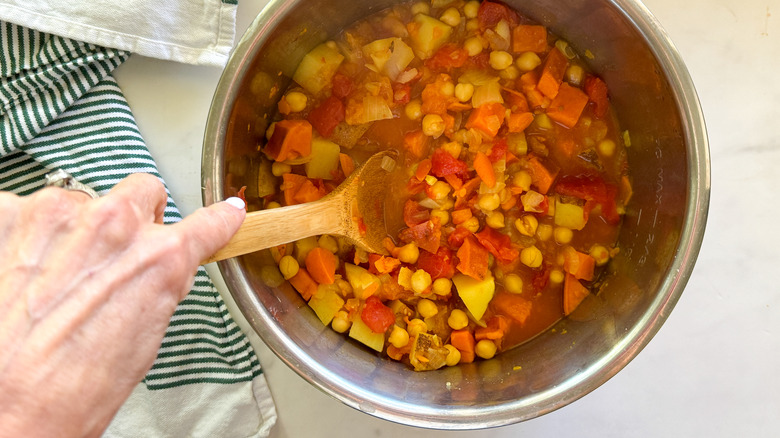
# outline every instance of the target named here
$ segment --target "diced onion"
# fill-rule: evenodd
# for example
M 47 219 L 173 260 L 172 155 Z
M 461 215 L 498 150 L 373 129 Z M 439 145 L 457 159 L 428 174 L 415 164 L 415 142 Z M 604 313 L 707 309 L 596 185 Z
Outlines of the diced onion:
M 476 87 L 484 85 L 492 82 L 494 83 L 498 83 L 500 79 L 499 77 L 492 75 L 485 71 L 481 70 L 468 70 L 458 77 L 458 83 L 469 83 Z
M 394 38 L 391 48 L 391 54 L 384 66 L 383 71 L 391 80 L 395 81 L 401 72 L 403 72 L 415 56 L 413 50 L 399 38 Z
M 484 104 L 491 103 L 505 103 L 501 95 L 501 88 L 498 82 L 489 82 L 476 87 L 472 99 L 472 105 L 475 109 Z
M 413 79 L 418 75 L 418 70 L 415 68 L 411 68 L 400 73 L 396 79 L 396 82 L 403 84 L 407 83 Z
M 381 120 L 394 118 L 392 112 L 386 101 L 377 96 L 372 96 L 371 95 L 363 97 L 363 118 L 362 123 L 366 123 Z
M 395 168 L 396 164 L 396 161 L 392 158 L 388 156 L 384 156 L 380 164 L 381 168 L 388 172 L 392 172 Z

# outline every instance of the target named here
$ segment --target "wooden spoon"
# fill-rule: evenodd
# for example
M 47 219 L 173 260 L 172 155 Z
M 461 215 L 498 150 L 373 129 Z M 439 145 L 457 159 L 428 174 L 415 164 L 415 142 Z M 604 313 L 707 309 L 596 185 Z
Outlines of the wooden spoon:
M 384 200 L 389 189 L 388 178 L 395 164 L 399 152 L 392 150 L 388 150 L 374 154 L 333 191 L 318 201 L 303 204 L 258 211 L 248 213 L 242 225 L 226 246 L 201 264 L 222 260 L 316 235 L 327 234 L 343 236 L 356 245 L 370 252 L 388 255 L 382 241 L 387 235 L 384 213 Z

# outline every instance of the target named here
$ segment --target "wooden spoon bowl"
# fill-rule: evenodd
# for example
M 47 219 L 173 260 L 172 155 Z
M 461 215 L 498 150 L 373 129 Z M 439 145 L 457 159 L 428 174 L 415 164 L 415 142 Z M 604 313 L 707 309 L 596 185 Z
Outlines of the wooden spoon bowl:
M 388 254 L 382 242 L 387 235 L 384 213 L 384 201 L 389 188 L 388 180 L 398 155 L 396 150 L 388 150 L 374 154 L 333 191 L 318 201 L 302 204 L 258 211 L 248 213 L 242 225 L 226 246 L 202 263 L 204 264 L 261 250 L 316 235 L 326 234 L 343 236 L 359 247 L 373 253 Z

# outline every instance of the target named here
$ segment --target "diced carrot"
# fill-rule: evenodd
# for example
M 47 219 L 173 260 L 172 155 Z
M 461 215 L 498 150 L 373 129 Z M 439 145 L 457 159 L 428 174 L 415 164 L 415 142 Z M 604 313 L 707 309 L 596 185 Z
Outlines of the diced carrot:
M 486 327 L 477 327 L 474 334 L 476 342 L 483 339 L 500 340 L 506 334 L 509 328 L 509 322 L 505 316 L 496 315 L 487 320 Z
M 408 354 L 410 353 L 413 342 L 410 340 L 407 345 L 401 348 L 398 348 L 391 344 L 388 344 L 387 347 L 386 352 L 389 357 L 394 360 L 400 361 L 404 355 Z
M 595 267 L 595 259 L 588 254 L 580 252 L 569 246 L 563 250 L 564 260 L 564 270 L 578 279 L 588 281 L 593 280 Z
M 534 117 L 533 113 L 529 112 L 524 112 L 520 113 L 511 113 L 509 118 L 507 122 L 508 130 L 513 133 L 520 132 L 524 131 L 533 121 Z
M 441 229 L 439 217 L 434 217 L 432 219 L 411 227 L 403 229 L 399 233 L 399 239 L 404 242 L 408 243 L 415 242 L 420 248 L 435 254 L 438 250 L 441 243 Z
M 389 273 L 393 271 L 400 266 L 401 262 L 396 258 L 384 256 L 380 256 L 378 259 L 373 262 L 373 264 L 378 273 L 381 274 Z
M 530 110 L 529 104 L 527 99 L 525 95 L 511 88 L 503 88 L 502 90 L 506 98 L 509 109 L 515 112 L 526 112 Z M 533 85 L 535 88 L 536 81 L 534 81 Z
M 428 155 L 428 136 L 425 135 L 422 130 L 417 130 L 405 134 L 403 140 L 403 146 L 411 155 L 418 159 Z
M 426 158 L 418 163 L 417 168 L 415 172 L 415 176 L 418 180 L 422 180 L 428 175 L 431 170 L 432 165 L 430 159 Z
M 452 186 L 455 191 L 459 190 L 463 185 L 463 183 L 461 179 L 457 176 L 453 174 L 448 174 L 443 176 L 446 182 Z
M 555 148 L 563 154 L 565 158 L 569 159 L 573 158 L 577 150 L 577 143 L 573 139 L 569 138 L 564 138 L 558 140 L 555 144 Z
M 457 252 L 457 257 L 459 261 L 457 269 L 464 274 L 481 281 L 485 278 L 488 272 L 489 257 L 489 253 L 477 240 L 473 235 L 466 237 L 463 243 Z
M 310 298 L 317 292 L 318 284 L 311 276 L 305 268 L 301 267 L 298 271 L 297 274 L 289 279 L 290 284 L 297 290 L 304 300 L 309 301 Z
M 517 80 L 518 84 L 517 85 L 522 92 L 527 94 L 531 90 L 535 90 L 539 81 L 540 75 L 537 70 L 532 70 L 527 72 L 520 76 Z
M 484 104 L 473 110 L 472 111 L 465 125 L 466 129 L 476 129 L 490 138 L 495 137 L 504 122 L 506 108 L 500 103 L 494 102 Z
M 452 211 L 451 216 L 452 222 L 457 225 L 462 223 L 471 218 L 473 214 L 470 208 L 465 208 L 461 209 Z
M 331 252 L 321 247 L 317 247 L 310 250 L 305 259 L 306 269 L 314 280 L 322 284 L 333 284 L 335 280 L 335 272 L 338 264 L 336 256 Z
M 477 174 L 489 188 L 493 188 L 496 183 L 496 176 L 491 161 L 482 151 L 476 153 L 476 156 L 473 161 L 474 168 Z
M 496 314 L 504 315 L 510 318 L 520 324 L 524 324 L 531 312 L 533 306 L 532 302 L 517 294 L 502 291 L 495 294 L 490 303 L 490 306 Z
M 555 121 L 569 128 L 574 127 L 577 123 L 581 114 L 588 102 L 588 96 L 581 90 L 565 83 L 561 85 L 556 97 L 552 100 L 546 114 Z
M 537 157 L 531 156 L 528 161 L 530 171 L 532 179 L 532 184 L 535 185 L 540 193 L 545 194 L 549 191 L 557 176 L 560 170 L 543 165 Z
M 568 65 L 568 61 L 565 55 L 556 48 L 549 52 L 544 62 L 539 80 L 536 88 L 546 96 L 552 99 L 557 95 L 566 69 Z
M 299 175 L 291 173 L 286 173 L 282 175 L 283 182 L 281 188 L 283 192 L 286 205 L 293 205 L 297 203 L 294 198 L 297 192 L 307 179 L 306 177 Z
M 293 203 L 288 205 L 311 202 L 318 200 L 326 194 L 324 187 L 315 185 L 312 181 L 307 178 L 304 180 L 293 195 Z
M 512 38 L 512 48 L 513 52 L 518 53 L 528 52 L 543 53 L 547 48 L 547 31 L 545 27 L 540 25 L 519 25 L 513 29 Z
M 563 310 L 565 315 L 568 315 L 573 312 L 588 295 L 591 292 L 577 280 L 573 275 L 566 273 L 564 282 L 563 301 Z
M 275 123 L 273 134 L 267 144 L 264 151 L 271 158 L 277 161 L 283 161 L 300 157 L 304 157 L 311 154 L 312 131 L 312 126 L 307 120 L 283 120 Z
M 461 354 L 461 358 L 460 363 L 470 363 L 474 361 L 475 357 L 475 344 L 476 344 L 473 334 L 468 330 L 464 329 L 462 330 L 452 330 L 450 337 L 450 344 L 459 350 Z
M 426 85 L 421 94 L 421 101 L 422 99 L 421 109 L 424 114 L 437 114 L 442 115 L 446 113 L 450 102 L 458 100 L 453 97 L 446 95 L 444 90 L 448 83 L 452 82 L 451 76 L 444 74 L 439 74 L 433 82 Z
M 345 177 L 349 176 L 353 172 L 355 168 L 354 161 L 349 155 L 343 153 L 339 153 L 339 159 L 340 165 Z

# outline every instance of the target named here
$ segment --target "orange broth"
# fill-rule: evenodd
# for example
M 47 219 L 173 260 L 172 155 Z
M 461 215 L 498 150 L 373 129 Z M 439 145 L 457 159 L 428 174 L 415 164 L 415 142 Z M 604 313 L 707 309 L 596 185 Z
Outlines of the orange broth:
M 427 3 L 405 3 L 363 19 L 308 54 L 279 103 L 279 111 L 258 156 L 273 187 L 251 202 L 269 208 L 317 199 L 336 187 L 354 167 L 379 150 L 394 149 L 401 152 L 385 204 L 389 255 L 366 254 L 339 237 L 322 236 L 271 249 L 282 275 L 301 293 L 323 323 L 418 371 L 430 370 L 488 358 L 534 337 L 574 310 L 590 293 L 604 266 L 615 252 L 622 212 L 631 194 L 624 138 L 609 102 L 606 85 L 564 41 L 502 3 L 454 1 L 439 9 Z M 472 191 L 457 192 L 473 182 Z

